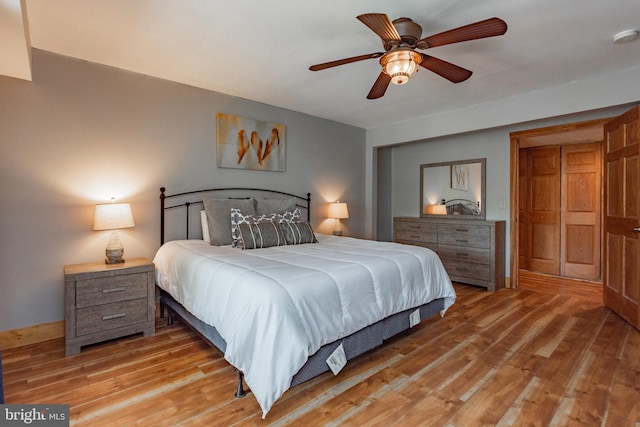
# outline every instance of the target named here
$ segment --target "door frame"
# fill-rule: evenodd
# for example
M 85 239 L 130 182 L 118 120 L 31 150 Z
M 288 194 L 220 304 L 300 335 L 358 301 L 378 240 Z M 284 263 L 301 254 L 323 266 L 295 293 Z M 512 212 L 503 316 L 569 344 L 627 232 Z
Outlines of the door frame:
M 510 274 L 509 287 L 518 288 L 519 278 L 519 191 L 518 180 L 520 167 L 519 162 L 519 149 L 529 148 L 553 145 L 564 145 L 576 143 L 589 143 L 598 142 L 602 144 L 604 133 L 604 124 L 612 119 L 606 118 L 579 122 L 514 132 L 510 132 Z M 601 213 L 603 206 L 603 197 L 604 186 L 601 186 Z

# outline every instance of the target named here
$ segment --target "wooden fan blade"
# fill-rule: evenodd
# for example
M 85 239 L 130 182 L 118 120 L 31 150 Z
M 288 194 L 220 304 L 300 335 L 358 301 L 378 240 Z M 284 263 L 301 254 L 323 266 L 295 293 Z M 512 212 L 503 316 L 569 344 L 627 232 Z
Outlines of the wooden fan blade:
M 309 70 L 313 71 L 317 71 L 333 67 L 351 63 L 364 60 L 377 58 L 381 57 L 384 53 L 378 52 L 369 54 L 352 57 L 323 63 L 310 66 Z
M 421 39 L 416 44 L 417 48 L 424 49 L 461 42 L 490 37 L 502 35 L 507 31 L 507 24 L 501 19 L 495 17 L 447 31 Z
M 367 94 L 367 99 L 376 99 L 381 97 L 385 94 L 386 90 L 389 85 L 391 81 L 391 77 L 387 74 L 383 72 L 381 72 L 371 89 L 368 95 Z
M 443 77 L 454 83 L 459 83 L 469 78 L 472 74 L 472 72 L 456 65 L 448 62 L 422 53 L 423 59 L 419 65 Z
M 358 19 L 373 31 L 385 42 L 392 41 L 396 41 L 400 42 L 401 38 L 393 24 L 386 14 L 374 13 L 370 13 L 357 16 Z

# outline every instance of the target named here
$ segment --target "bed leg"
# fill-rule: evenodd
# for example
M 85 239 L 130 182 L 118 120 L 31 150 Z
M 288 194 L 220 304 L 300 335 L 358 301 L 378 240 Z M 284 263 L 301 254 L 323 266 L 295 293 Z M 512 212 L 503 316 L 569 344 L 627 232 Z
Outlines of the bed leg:
M 236 399 L 237 398 L 241 398 L 245 396 L 246 394 L 243 387 L 243 374 L 240 370 L 236 369 L 236 370 L 238 374 L 238 381 L 237 390 L 235 394 Z
M 173 325 L 173 313 L 171 309 L 168 309 L 167 312 L 167 325 Z
M 159 305 L 159 309 L 160 313 L 159 314 L 160 318 L 164 318 L 165 314 L 165 304 L 163 300 L 161 299 L 160 298 Z

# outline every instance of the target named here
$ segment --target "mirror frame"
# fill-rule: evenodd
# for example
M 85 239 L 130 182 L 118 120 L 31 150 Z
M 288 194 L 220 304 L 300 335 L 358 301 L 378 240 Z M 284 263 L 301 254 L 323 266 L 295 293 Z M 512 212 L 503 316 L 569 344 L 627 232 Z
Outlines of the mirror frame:
M 420 217 L 437 218 L 441 219 L 448 218 L 478 220 L 486 220 L 486 158 L 481 158 L 475 159 L 453 161 L 427 164 L 420 164 L 420 203 L 419 207 Z M 448 166 L 468 164 L 472 163 L 480 163 L 481 167 L 481 209 L 479 215 L 441 215 L 424 213 L 423 209 L 424 203 L 424 194 L 425 184 L 424 180 L 426 168 Z

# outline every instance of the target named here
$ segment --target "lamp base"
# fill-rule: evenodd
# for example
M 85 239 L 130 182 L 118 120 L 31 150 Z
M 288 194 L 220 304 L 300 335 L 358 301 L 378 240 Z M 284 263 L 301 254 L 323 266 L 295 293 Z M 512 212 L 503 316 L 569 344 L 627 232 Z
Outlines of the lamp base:
M 124 259 L 122 259 L 124 251 L 124 249 L 106 249 L 105 252 L 106 257 L 105 258 L 105 263 L 108 264 L 114 264 L 125 263 Z

